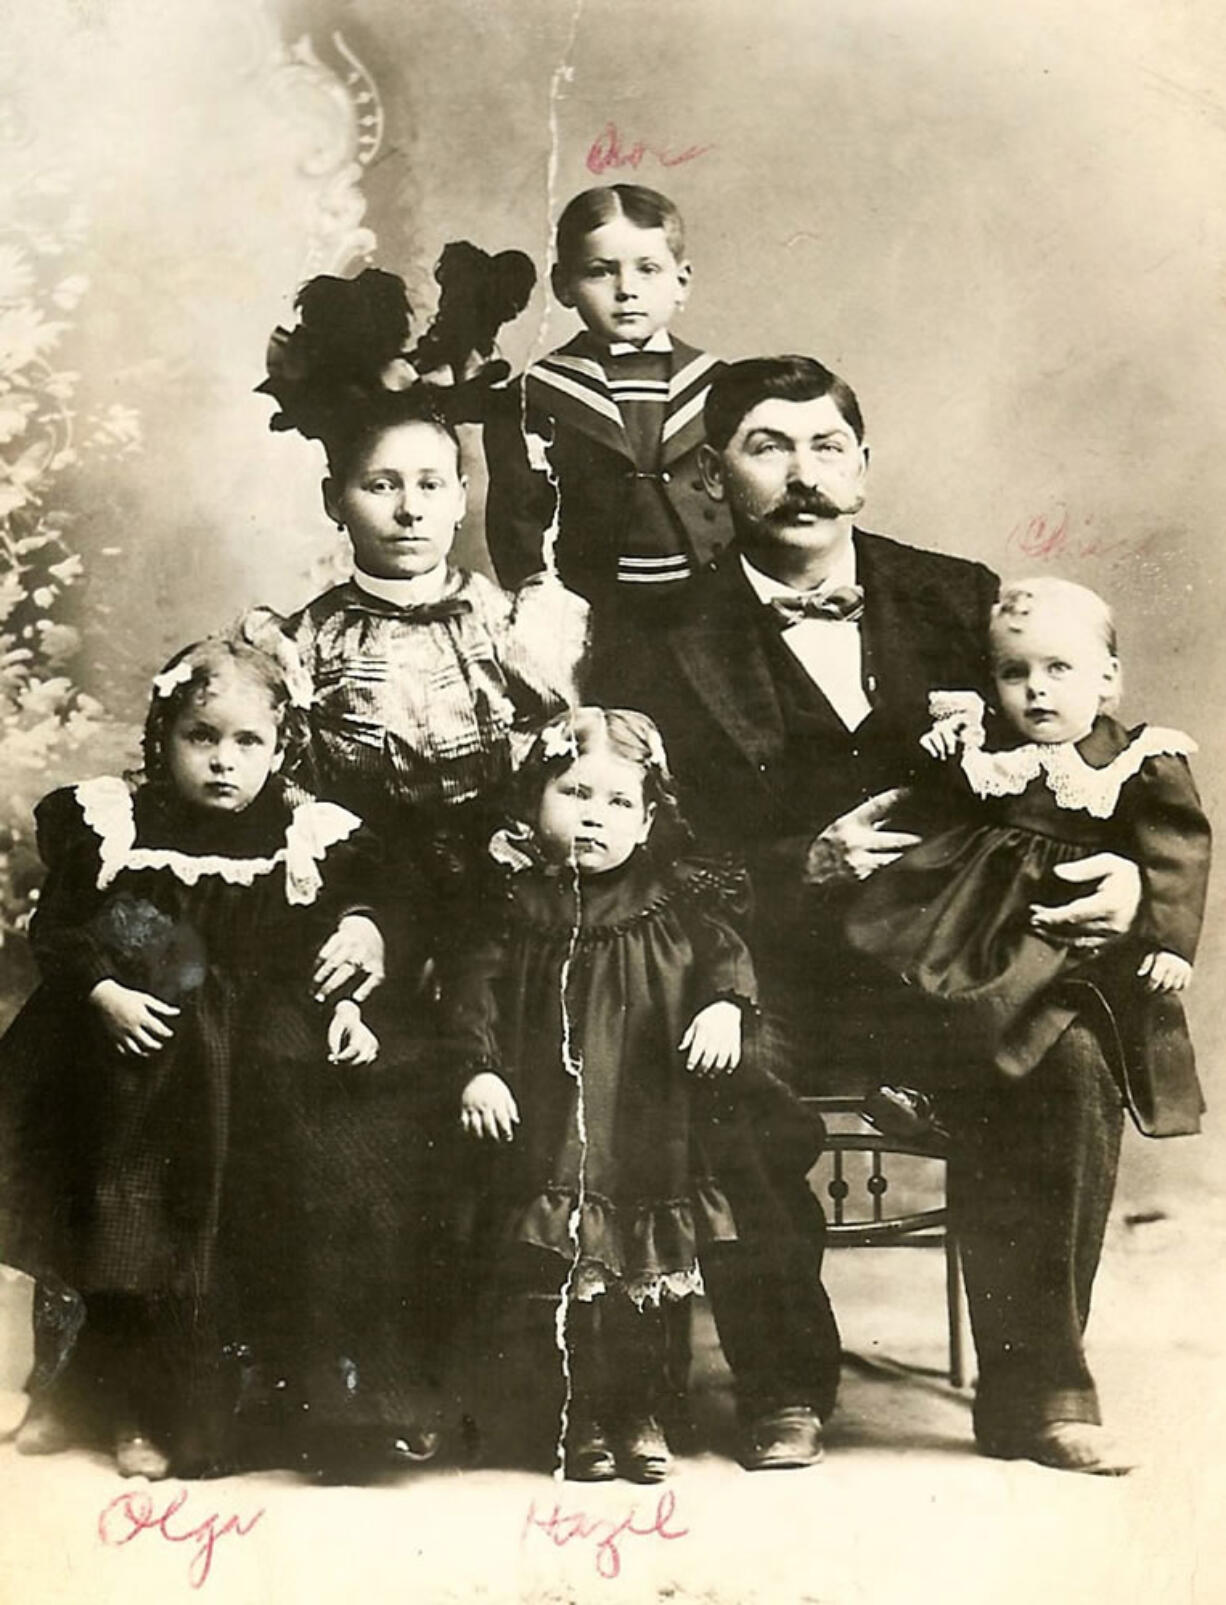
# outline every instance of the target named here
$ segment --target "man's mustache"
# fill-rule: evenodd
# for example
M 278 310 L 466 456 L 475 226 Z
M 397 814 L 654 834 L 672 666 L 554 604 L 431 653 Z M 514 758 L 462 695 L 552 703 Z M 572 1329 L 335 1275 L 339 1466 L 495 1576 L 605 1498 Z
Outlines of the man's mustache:
M 768 521 L 789 523 L 798 515 L 807 514 L 812 516 L 832 518 L 841 516 L 844 510 L 819 489 L 790 491 L 767 515 Z

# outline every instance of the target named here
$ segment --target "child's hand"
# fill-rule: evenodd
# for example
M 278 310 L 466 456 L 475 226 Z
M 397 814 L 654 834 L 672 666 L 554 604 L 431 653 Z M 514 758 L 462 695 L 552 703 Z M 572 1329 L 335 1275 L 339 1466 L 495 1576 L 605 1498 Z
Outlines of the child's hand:
M 933 759 L 945 759 L 953 756 L 959 751 L 966 722 L 964 715 L 951 715 L 936 721 L 928 731 L 920 737 L 920 745 Z
M 691 1022 L 679 1044 L 680 1051 L 687 1053 L 686 1069 L 704 1076 L 719 1070 L 729 1073 L 739 1064 L 741 1056 L 742 1017 L 739 1005 L 727 999 L 714 1002 L 699 1011 Z
M 126 987 L 112 979 L 105 979 L 96 984 L 89 994 L 89 1001 L 98 1012 L 104 1028 L 121 1053 L 141 1057 L 157 1052 L 173 1037 L 173 1028 L 166 1022 L 180 1013 L 180 1009 L 149 994 Z
M 1151 992 L 1177 992 L 1185 990 L 1190 984 L 1193 972 L 1193 966 L 1180 956 L 1164 951 L 1158 951 L 1145 956 L 1137 971 L 1138 976 L 1145 980 L 1146 989 Z
M 379 1042 L 372 1030 L 363 1020 L 357 1003 L 352 1000 L 345 1000 L 335 1006 L 327 1037 L 329 1064 L 368 1065 L 374 1061 L 379 1051 Z
M 366 915 L 350 914 L 341 919 L 336 930 L 321 947 L 313 979 L 316 1001 L 322 1002 L 360 973 L 366 977 L 351 995 L 354 1002 L 361 1003 L 383 982 L 385 958 L 383 937 L 374 921 Z
M 488 1137 L 498 1140 L 513 1141 L 514 1127 L 520 1119 L 516 1102 L 510 1088 L 500 1075 L 491 1071 L 483 1071 L 472 1078 L 463 1090 L 461 1102 L 461 1124 L 466 1133 L 478 1137 Z

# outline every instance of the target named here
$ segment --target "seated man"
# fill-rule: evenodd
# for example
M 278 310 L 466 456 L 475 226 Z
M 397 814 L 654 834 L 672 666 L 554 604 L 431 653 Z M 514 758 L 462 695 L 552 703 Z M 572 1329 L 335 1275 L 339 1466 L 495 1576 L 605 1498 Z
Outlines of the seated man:
M 860 409 L 850 387 L 811 358 L 785 357 L 737 362 L 716 379 L 706 405 L 702 471 L 708 495 L 730 509 L 736 541 L 693 585 L 685 616 L 593 692 L 649 711 L 661 726 L 691 823 L 704 847 L 741 853 L 749 864 L 756 904 L 754 937 L 763 1001 L 759 1048 L 768 1067 L 805 1093 L 924 1081 L 924 1055 L 935 1047 L 916 998 L 848 950 L 841 929 L 851 889 L 920 839 L 897 823 L 905 783 L 926 762 L 920 747 L 932 687 L 983 687 L 987 625 L 998 582 L 984 565 L 907 546 L 852 527 L 863 502 L 868 458 Z M 1105 1435 L 1082 1340 L 1117 1168 L 1122 1102 L 1090 1020 L 1076 1018 L 1031 1075 L 1013 1084 L 985 1080 L 958 1102 L 948 1190 L 962 1246 L 979 1369 L 974 1428 L 981 1452 L 1081 1471 L 1118 1474 L 1130 1465 Z M 716 1245 L 703 1266 L 722 1342 L 735 1376 L 750 1468 L 812 1464 L 820 1455 L 820 1418 L 832 1408 L 839 1364 L 838 1338 L 819 1280 L 821 1244 L 809 1201 L 799 1199 L 790 1243 Z M 1090 947 L 1128 930 L 1139 904 L 1139 876 L 1130 861 L 1103 853 L 1064 867 L 1070 882 L 1088 883 L 1076 902 L 1034 913 L 1036 930 Z

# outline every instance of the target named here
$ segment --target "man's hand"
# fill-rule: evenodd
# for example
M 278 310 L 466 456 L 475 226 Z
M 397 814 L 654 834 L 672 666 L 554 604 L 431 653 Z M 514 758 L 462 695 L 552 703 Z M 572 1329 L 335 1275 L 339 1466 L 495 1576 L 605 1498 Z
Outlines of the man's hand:
M 96 984 L 89 994 L 89 1002 L 97 1011 L 107 1034 L 122 1054 L 143 1057 L 160 1051 L 174 1033 L 167 1020 L 178 1015 L 180 1010 L 152 995 L 124 986 L 112 979 L 104 979 Z
M 1186 959 L 1167 951 L 1157 951 L 1147 955 L 1142 961 L 1136 974 L 1144 980 L 1148 991 L 1155 993 L 1181 992 L 1190 985 L 1194 968 Z
M 740 1062 L 742 1017 L 740 1006 L 731 1000 L 721 999 L 706 1006 L 694 1016 L 678 1045 L 679 1051 L 687 1053 L 686 1070 L 706 1076 L 720 1070 L 730 1074 Z
M 1095 950 L 1127 932 L 1135 919 L 1141 898 L 1140 872 L 1135 862 L 1113 853 L 1105 852 L 1054 867 L 1054 874 L 1063 880 L 1076 884 L 1098 882 L 1088 894 L 1058 908 L 1032 904 L 1030 910 L 1032 928 L 1040 935 L 1062 945 Z
M 360 974 L 366 977 L 350 995 L 355 1002 L 362 1003 L 384 980 L 384 942 L 377 925 L 367 915 L 351 914 L 341 918 L 336 930 L 321 947 L 312 981 L 317 1001 L 323 1001 Z
M 895 788 L 875 795 L 859 806 L 834 821 L 810 844 L 802 879 L 809 885 L 824 885 L 852 880 L 863 881 L 880 869 L 896 861 L 904 851 L 918 844 L 922 838 L 912 833 L 883 829 L 882 824 L 892 809 L 908 795 L 908 788 Z
M 358 1004 L 350 999 L 337 1003 L 330 1023 L 327 1038 L 329 1063 L 341 1065 L 367 1065 L 374 1062 L 379 1050 L 379 1040 L 363 1019 Z
M 520 1119 L 516 1102 L 510 1088 L 500 1075 L 491 1071 L 483 1071 L 471 1079 L 463 1090 L 461 1102 L 461 1124 L 467 1134 L 478 1137 L 486 1137 L 511 1142 L 514 1137 L 514 1127 Z

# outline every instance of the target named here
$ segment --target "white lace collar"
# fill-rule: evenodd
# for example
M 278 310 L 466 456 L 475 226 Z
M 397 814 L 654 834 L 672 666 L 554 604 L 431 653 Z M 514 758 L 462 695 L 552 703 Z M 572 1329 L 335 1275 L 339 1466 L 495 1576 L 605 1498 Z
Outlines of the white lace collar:
M 1082 811 L 1102 820 L 1113 816 L 1124 784 L 1135 776 L 1148 758 L 1161 755 L 1187 756 L 1197 750 L 1196 743 L 1183 732 L 1159 727 L 1144 727 L 1123 751 L 1100 769 L 1088 764 L 1072 742 L 1052 744 L 1032 743 L 1013 749 L 991 752 L 972 746 L 964 747 L 960 764 L 973 791 L 982 798 L 1018 795 L 1041 774 L 1058 807 Z
M 173 849 L 137 847 L 132 793 L 124 781 L 109 775 L 81 783 L 73 791 L 87 825 L 99 839 L 100 866 L 96 884 L 99 890 L 107 888 L 123 870 L 166 869 L 185 885 L 194 886 L 204 877 L 215 876 L 229 884 L 248 887 L 284 863 L 286 901 L 293 906 L 312 905 L 323 884 L 318 866 L 332 846 L 348 838 L 362 824 L 357 816 L 336 804 L 309 799 L 295 806 L 287 826 L 283 845 L 268 857 L 232 858 L 219 855 L 193 855 Z

